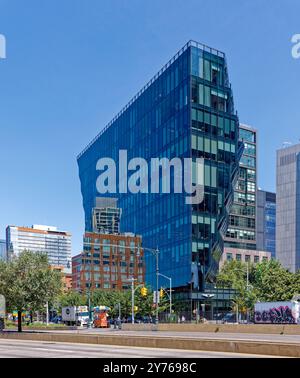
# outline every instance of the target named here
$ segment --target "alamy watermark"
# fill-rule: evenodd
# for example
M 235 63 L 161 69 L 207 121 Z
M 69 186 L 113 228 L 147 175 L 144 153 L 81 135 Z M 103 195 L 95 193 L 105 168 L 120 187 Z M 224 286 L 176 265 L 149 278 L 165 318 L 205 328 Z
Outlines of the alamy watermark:
M 6 39 L 4 35 L 0 34 L 0 59 L 6 59 Z
M 190 158 L 182 158 L 174 157 L 171 160 L 165 157 L 161 158 L 151 158 L 149 162 L 140 157 L 134 157 L 128 161 L 128 155 L 127 150 L 119 150 L 118 162 L 117 163 L 111 158 L 101 158 L 97 161 L 96 168 L 100 173 L 96 181 L 96 186 L 98 193 L 103 194 L 129 193 L 136 194 L 140 193 L 145 194 L 149 193 L 153 194 L 180 193 L 187 193 L 185 200 L 186 204 L 200 204 L 204 198 L 204 158 L 198 158 L 194 161 Z
M 293 44 L 292 51 L 291 51 L 293 59 L 300 59 L 300 34 L 295 34 L 294 36 L 293 34 L 291 41 Z

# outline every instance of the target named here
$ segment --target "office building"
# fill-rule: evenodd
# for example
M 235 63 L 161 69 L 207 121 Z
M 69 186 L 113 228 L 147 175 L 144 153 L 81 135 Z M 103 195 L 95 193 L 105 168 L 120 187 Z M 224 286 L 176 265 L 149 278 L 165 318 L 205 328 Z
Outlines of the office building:
M 59 231 L 57 227 L 38 225 L 34 225 L 30 227 L 8 226 L 6 230 L 6 241 L 8 256 L 16 255 L 18 256 L 22 251 L 27 250 L 34 252 L 43 252 L 47 254 L 51 266 L 59 267 L 63 267 L 63 271 L 66 273 L 71 273 L 71 234 L 65 231 Z
M 234 193 L 234 202 L 231 210 L 230 217 L 229 226 L 225 240 L 225 248 L 232 248 L 248 250 L 256 250 L 256 201 L 257 179 L 257 164 L 256 151 L 257 131 L 251 127 L 241 124 L 239 131 L 239 138 L 244 144 L 244 149 L 242 157 L 240 161 L 239 176 Z
M 92 210 L 92 231 L 96 233 L 103 233 L 118 234 L 120 230 L 119 229 L 121 214 L 121 209 L 117 208 L 117 199 L 111 198 L 100 198 L 96 197 L 96 206 Z
M 96 204 L 96 198 L 102 195 L 97 188 L 97 180 L 99 176 L 99 158 L 110 158 L 118 165 L 120 174 L 120 167 L 125 161 L 119 161 L 120 151 L 127 151 L 128 161 L 136 157 L 142 158 L 150 165 L 152 158 L 166 158 L 193 159 L 193 183 L 202 187 L 205 197 L 200 203 L 186 204 L 186 193 L 173 191 L 175 172 L 171 172 L 171 189 L 169 194 L 162 190 L 133 193 L 121 179 L 117 180 L 116 193 L 111 191 L 105 196 L 118 198 L 118 207 L 122 209 L 122 218 L 120 222 L 120 232 L 130 231 L 143 237 L 143 247 L 155 249 L 159 247 L 159 268 L 161 273 L 172 278 L 175 290 L 181 293 L 189 304 L 202 298 L 201 293 L 214 287 L 214 283 L 224 245 L 224 238 L 228 228 L 229 214 L 233 200 L 233 193 L 238 175 L 238 166 L 244 146 L 238 140 L 239 121 L 234 107 L 232 91 L 229 81 L 225 54 L 219 51 L 191 40 L 172 58 L 78 156 L 79 173 L 85 218 L 85 228 L 87 233 L 93 231 L 91 213 Z M 146 282 L 155 288 L 155 258 L 145 250 L 146 268 Z M 199 173 L 196 159 L 204 159 L 203 171 Z M 160 171 L 159 180 L 163 177 Z
M 257 249 L 270 252 L 272 257 L 275 258 L 276 242 L 276 194 L 274 193 L 261 190 L 258 190 L 257 195 Z
M 7 259 L 6 244 L 6 240 L 0 240 L 0 260 L 2 260 L 6 261 Z
M 281 262 L 283 266 L 295 273 L 300 267 L 300 144 L 284 147 L 277 151 L 277 168 L 276 191 L 276 258 Z
M 81 254 L 77 255 L 72 258 L 72 286 L 74 290 L 84 292 L 87 290 L 93 290 L 97 289 L 106 290 L 127 290 L 131 286 L 130 278 L 136 278 L 136 284 L 143 284 L 145 280 L 144 252 L 141 246 L 141 237 L 129 233 L 123 234 L 113 234 L 85 233 L 84 238 L 84 250 Z

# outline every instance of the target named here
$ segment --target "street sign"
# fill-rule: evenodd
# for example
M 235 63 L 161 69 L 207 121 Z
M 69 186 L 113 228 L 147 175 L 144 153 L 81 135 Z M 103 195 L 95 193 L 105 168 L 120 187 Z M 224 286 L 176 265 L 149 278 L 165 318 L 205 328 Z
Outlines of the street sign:
M 5 298 L 4 296 L 0 294 L 0 318 L 5 318 L 6 312 L 6 303 Z
M 155 291 L 153 293 L 153 302 L 154 304 L 158 303 L 159 305 L 160 301 L 160 294 L 159 296 L 160 292 L 158 291 L 159 292 Z M 156 301 L 156 299 L 158 296 L 158 301 Z

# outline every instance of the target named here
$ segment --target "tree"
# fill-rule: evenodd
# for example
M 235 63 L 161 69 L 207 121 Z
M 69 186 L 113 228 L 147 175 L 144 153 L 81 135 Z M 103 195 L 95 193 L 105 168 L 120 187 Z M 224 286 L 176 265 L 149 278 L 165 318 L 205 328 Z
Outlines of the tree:
M 86 305 L 86 297 L 81 294 L 77 292 L 73 291 L 69 291 L 67 292 L 62 294 L 58 299 L 59 307 L 78 306 L 82 306 Z
M 18 310 L 18 331 L 22 332 L 22 311 L 40 311 L 44 309 L 46 303 L 54 300 L 62 292 L 62 277 L 60 272 L 50 269 L 47 255 L 43 253 L 27 251 L 23 252 L 17 257 L 6 263 L 1 263 L 0 268 L 0 291 L 6 298 L 8 311 Z
M 234 303 L 240 310 L 245 311 L 250 308 L 252 308 L 257 300 L 257 289 L 255 283 L 255 267 L 253 264 L 249 264 L 248 269 L 248 282 L 249 286 L 247 288 L 247 264 L 241 262 L 236 260 L 226 261 L 217 277 L 217 286 L 220 287 L 233 288 L 236 292 L 234 296 Z
M 258 291 L 258 297 L 260 301 L 287 301 L 292 299 L 293 295 L 300 292 L 300 282 L 297 275 L 292 273 L 286 269 L 276 260 L 271 260 L 269 261 L 265 261 L 257 265 L 255 271 L 255 284 Z
M 225 263 L 218 275 L 217 280 L 217 287 L 223 287 L 232 288 L 236 290 L 235 298 L 234 299 L 239 308 L 253 308 L 256 301 L 290 301 L 294 295 L 300 293 L 300 271 L 294 274 L 283 268 L 279 261 L 273 259 L 269 261 L 265 260 L 260 263 L 249 265 L 249 286 L 247 291 L 246 274 L 246 264 L 239 261 L 234 260 Z

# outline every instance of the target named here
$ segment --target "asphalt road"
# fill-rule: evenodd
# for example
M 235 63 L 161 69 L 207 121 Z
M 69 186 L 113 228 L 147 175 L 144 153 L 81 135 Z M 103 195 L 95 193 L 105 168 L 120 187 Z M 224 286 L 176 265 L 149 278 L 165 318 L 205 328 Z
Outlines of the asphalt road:
M 261 358 L 270 356 L 214 352 L 181 350 L 150 348 L 123 347 L 119 346 L 99 345 L 64 343 L 44 342 L 16 340 L 0 339 L 0 358 L 83 358 L 144 358 L 230 358 L 251 358 L 256 357 Z

